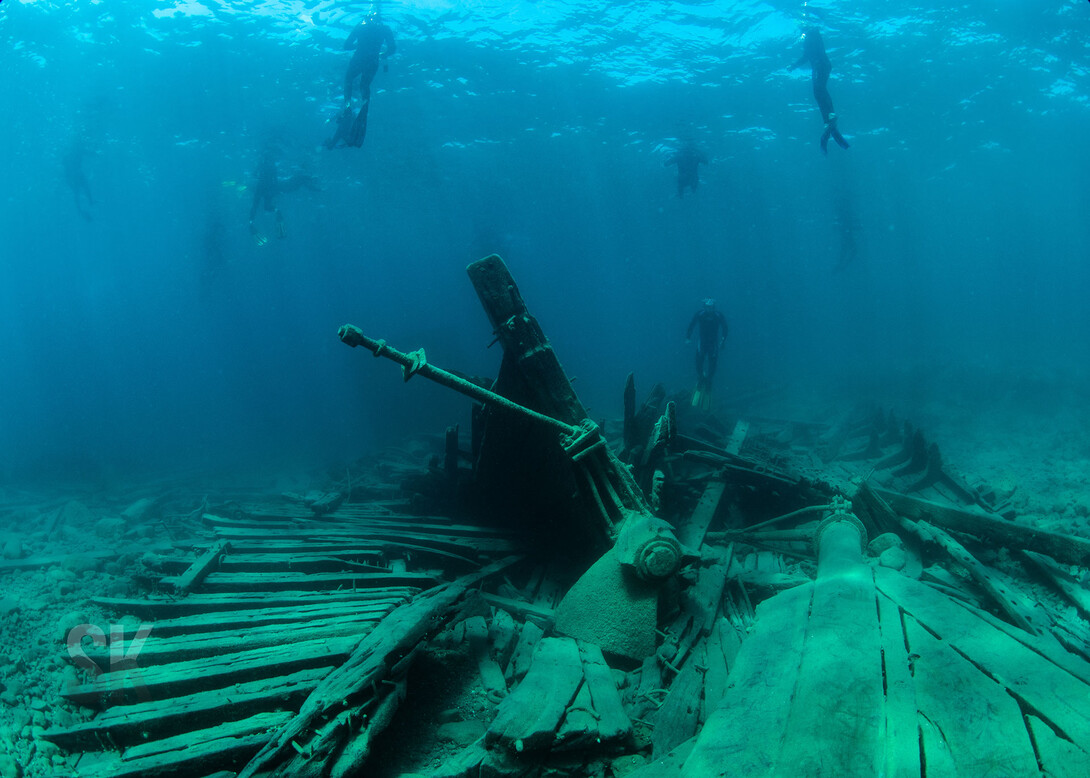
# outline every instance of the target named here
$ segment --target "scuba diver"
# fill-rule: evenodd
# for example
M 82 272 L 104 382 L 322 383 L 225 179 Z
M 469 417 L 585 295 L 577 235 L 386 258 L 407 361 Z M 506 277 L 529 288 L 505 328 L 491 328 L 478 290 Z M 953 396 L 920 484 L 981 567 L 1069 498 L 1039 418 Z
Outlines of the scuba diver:
M 351 32 L 344 45 L 345 50 L 356 49 L 346 71 L 344 85 L 344 106 L 337 119 L 337 128 L 333 136 L 325 141 L 324 145 L 331 150 L 339 145 L 361 147 L 366 134 L 369 105 L 371 96 L 370 87 L 382 59 L 384 73 L 388 68 L 384 61 L 397 50 L 391 30 L 382 20 L 380 12 L 376 10 L 370 13 Z M 362 106 L 353 120 L 351 113 L 353 86 L 358 77 L 360 81 Z M 383 43 L 386 49 L 382 53 Z
M 726 320 L 722 313 L 717 310 L 715 300 L 707 298 L 700 309 L 695 313 L 687 329 L 686 342 L 691 342 L 693 330 L 698 329 L 698 338 L 696 356 L 697 386 L 693 394 L 692 405 L 703 410 L 710 410 L 712 381 L 717 368 L 718 352 L 725 344 L 728 329 Z
M 792 65 L 792 71 L 809 61 L 812 72 L 812 82 L 814 95 L 825 125 L 820 141 L 821 151 L 827 155 L 827 145 L 831 136 L 841 148 L 846 149 L 850 147 L 837 127 L 837 116 L 834 111 L 832 99 L 826 86 L 831 72 L 831 63 L 826 53 L 822 37 L 816 26 L 808 25 L 802 31 L 803 54 L 797 62 Z
M 664 166 L 676 164 L 678 168 L 678 175 L 677 184 L 678 198 L 683 198 L 685 189 L 689 187 L 694 194 L 699 184 L 698 169 L 699 164 L 709 164 L 706 155 L 696 147 L 692 141 L 687 141 L 665 162 Z
M 267 238 L 256 229 L 255 218 L 262 203 L 266 212 L 274 212 L 278 238 L 287 237 L 282 214 L 276 204 L 276 197 L 282 193 L 294 191 L 304 187 L 312 191 L 320 191 L 316 177 L 298 171 L 288 179 L 280 179 L 277 171 L 275 147 L 268 145 L 263 153 L 257 172 L 249 218 L 249 228 L 255 242 L 259 247 L 267 244 Z
M 93 214 L 87 209 L 95 204 L 83 166 L 83 161 L 88 152 L 82 143 L 77 141 L 62 158 L 65 180 L 68 186 L 72 190 L 77 211 L 87 221 L 93 221 Z M 86 207 L 83 203 L 86 199 Z

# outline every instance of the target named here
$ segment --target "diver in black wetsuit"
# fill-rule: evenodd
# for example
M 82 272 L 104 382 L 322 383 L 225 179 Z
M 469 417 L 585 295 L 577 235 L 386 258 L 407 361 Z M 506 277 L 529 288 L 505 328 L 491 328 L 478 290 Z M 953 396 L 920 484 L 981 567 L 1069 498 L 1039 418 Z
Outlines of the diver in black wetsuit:
M 709 164 L 706 155 L 691 142 L 687 142 L 665 162 L 664 166 L 676 164 L 678 168 L 677 190 L 679 198 L 683 198 L 685 189 L 689 188 L 694 194 L 699 184 L 698 169 L 699 164 Z
M 88 208 L 95 205 L 94 199 L 91 193 L 88 180 L 83 169 L 83 161 L 88 152 L 81 142 L 76 142 L 62 159 L 65 181 L 72 191 L 77 210 L 84 219 L 90 221 L 94 219 Z M 87 207 L 83 204 L 85 198 Z
M 710 298 L 704 300 L 702 307 L 694 315 L 688 327 L 686 336 L 687 342 L 691 342 L 694 329 L 698 329 L 698 336 L 696 356 L 696 367 L 698 379 L 697 391 L 694 395 L 693 405 L 705 404 L 716 371 L 719 351 L 725 344 L 728 329 L 726 320 L 722 313 L 716 309 L 716 302 Z M 702 395 L 705 399 L 701 402 Z
M 345 73 L 343 109 L 337 121 L 338 126 L 334 136 L 325 142 L 326 148 L 333 148 L 342 143 L 347 146 L 362 146 L 366 134 L 371 84 L 378 70 L 380 59 L 384 61 L 397 50 L 391 30 L 381 19 L 377 11 L 371 13 L 352 30 L 344 45 L 345 50 L 356 49 Z M 362 105 L 354 121 L 351 117 L 351 104 L 354 81 L 360 78 Z M 385 52 L 381 50 L 385 43 Z
M 282 193 L 294 191 L 304 187 L 312 191 L 321 191 L 316 178 L 308 174 L 297 172 L 287 179 L 280 179 L 278 175 L 275 150 L 270 146 L 263 152 L 253 190 L 253 197 L 249 218 L 249 228 L 256 244 L 260 246 L 267 244 L 267 238 L 256 229 L 255 218 L 262 203 L 266 212 L 274 211 L 278 238 L 283 238 L 287 236 L 282 214 L 276 204 L 276 197 Z
M 849 148 L 849 144 L 841 134 L 837 126 L 837 116 L 834 110 L 831 97 L 828 91 L 827 84 L 831 71 L 831 63 L 826 53 L 824 44 L 819 31 L 815 26 L 809 26 L 804 29 L 802 39 L 804 50 L 803 54 L 791 69 L 796 69 L 809 60 L 812 71 L 812 82 L 814 95 L 825 125 L 820 144 L 823 153 L 827 153 L 828 140 L 831 136 L 843 149 Z

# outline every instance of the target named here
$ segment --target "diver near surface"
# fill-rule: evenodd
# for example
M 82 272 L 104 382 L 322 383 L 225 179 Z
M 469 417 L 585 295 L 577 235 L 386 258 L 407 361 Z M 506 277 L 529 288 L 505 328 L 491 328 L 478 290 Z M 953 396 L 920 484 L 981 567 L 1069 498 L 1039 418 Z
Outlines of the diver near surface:
M 274 212 L 277 234 L 280 239 L 286 237 L 286 230 L 282 214 L 276 203 L 277 196 L 282 193 L 294 191 L 304 187 L 312 191 L 320 191 L 316 177 L 298 171 L 288 179 L 280 179 L 277 168 L 275 149 L 270 145 L 263 151 L 253 189 L 253 197 L 249 217 L 249 230 L 256 244 L 261 247 L 267 243 L 267 238 L 257 230 L 255 221 L 259 208 L 263 205 L 265 212 Z
M 698 168 L 700 164 L 709 164 L 706 155 L 691 141 L 687 141 L 667 159 L 663 166 L 677 165 L 678 171 L 677 187 L 678 199 L 683 198 L 685 189 L 689 188 L 694 194 L 699 184 Z
M 697 374 L 697 386 L 693 394 L 692 405 L 708 411 L 711 406 L 711 396 L 712 382 L 717 368 L 718 354 L 725 344 L 728 330 L 727 323 L 722 313 L 717 310 L 715 300 L 707 297 L 701 307 L 694 315 L 687 329 L 686 342 L 690 342 L 695 328 L 698 334 L 695 362 Z
M 90 221 L 94 218 L 89 208 L 94 206 L 95 202 L 90 189 L 88 180 L 83 169 L 83 160 L 89 153 L 81 142 L 77 141 L 65 154 L 62 159 L 65 181 L 72 191 L 76 208 L 79 213 L 85 220 Z
M 324 145 L 331 149 L 340 145 L 361 147 L 366 135 L 372 81 L 377 73 L 381 59 L 385 73 L 388 67 L 384 62 L 397 50 L 391 30 L 382 20 L 380 12 L 376 10 L 369 14 L 352 30 L 344 44 L 344 50 L 356 49 L 345 73 L 343 108 L 337 119 L 337 128 L 333 136 L 325 141 Z M 351 112 L 351 106 L 354 83 L 358 77 L 363 105 L 353 120 Z
M 811 67 L 813 92 L 825 126 L 820 142 L 822 152 L 827 154 L 827 145 L 831 136 L 841 148 L 846 149 L 850 147 L 837 127 L 838 117 L 834 110 L 832 100 L 827 87 L 827 83 L 831 73 L 831 63 L 827 55 L 822 37 L 816 26 L 809 25 L 804 28 L 802 33 L 803 53 L 799 60 L 792 65 L 792 71 L 809 61 Z

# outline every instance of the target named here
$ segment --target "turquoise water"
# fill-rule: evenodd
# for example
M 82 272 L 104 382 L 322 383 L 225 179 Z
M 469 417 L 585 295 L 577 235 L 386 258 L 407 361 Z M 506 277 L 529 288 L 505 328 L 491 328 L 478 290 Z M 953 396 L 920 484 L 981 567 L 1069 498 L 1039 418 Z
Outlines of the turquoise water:
M 0 157 L 0 375 L 4 389 L 0 473 L 18 480 L 59 471 L 85 477 L 220 464 L 329 461 L 468 417 L 465 401 L 418 381 L 403 389 L 398 371 L 339 345 L 336 328 L 349 321 L 407 351 L 423 346 L 436 364 L 493 376 L 499 355 L 464 272 L 466 263 L 493 251 L 503 254 L 593 414 L 617 416 L 626 372 L 682 390 L 693 382 L 684 330 L 701 297 L 717 297 L 732 329 L 720 366 L 723 397 L 790 381 L 830 384 L 892 404 L 920 375 L 983 375 L 1028 385 L 1026 402 L 1045 402 L 1054 391 L 1082 391 L 1089 349 L 1087 248 L 1087 3 L 1005 3 L 954 8 L 875 1 L 805 8 L 796 3 L 385 2 L 383 11 L 399 50 L 374 80 L 368 135 L 363 148 L 327 150 L 348 57 L 341 45 L 368 5 L 330 2 L 4 2 L 0 6 L 6 142 Z M 280 196 L 287 236 L 257 247 L 246 230 L 254 172 L 267 145 L 276 146 L 281 171 L 313 174 L 323 189 Z M 820 25 L 833 67 L 829 88 L 851 149 L 818 150 L 821 123 L 805 67 L 793 71 L 804 13 Z M 707 153 L 699 190 L 679 201 L 668 156 L 686 139 Z M 62 160 L 78 145 L 94 203 L 82 217 L 65 180 Z M 952 385 L 932 378 L 918 384 L 918 404 L 949 394 Z

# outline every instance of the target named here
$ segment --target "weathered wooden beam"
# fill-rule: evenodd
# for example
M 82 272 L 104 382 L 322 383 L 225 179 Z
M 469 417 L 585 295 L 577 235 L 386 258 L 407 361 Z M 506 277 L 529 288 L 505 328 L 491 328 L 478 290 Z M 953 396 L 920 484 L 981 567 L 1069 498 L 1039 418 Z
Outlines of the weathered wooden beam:
M 922 519 L 945 529 L 976 536 L 1014 550 L 1028 550 L 1040 552 L 1066 563 L 1090 566 L 1090 539 L 1040 529 L 994 517 L 975 509 L 951 507 L 875 487 L 873 491 L 884 499 L 894 511 L 907 518 L 914 520 Z
M 328 605 L 374 601 L 384 601 L 389 598 L 410 597 L 419 591 L 419 587 L 389 587 L 330 592 L 314 591 L 290 591 L 217 594 L 196 594 L 178 599 L 150 598 L 146 599 L 128 598 L 93 597 L 91 602 L 116 612 L 147 616 L 179 617 L 180 615 L 249 609 L 262 609 L 282 607 L 299 607 L 317 604 Z
M 386 680 L 397 681 L 408 667 L 403 662 L 429 633 L 454 615 L 458 603 L 473 586 L 519 561 L 520 557 L 508 557 L 450 583 L 425 592 L 393 612 L 357 645 L 348 661 L 324 679 L 305 702 L 297 715 L 271 733 L 262 749 L 240 773 L 239 778 L 249 778 L 272 770 L 274 775 L 301 776 L 321 774 L 345 748 L 354 748 L 353 761 L 360 761 L 367 755 L 358 753 L 380 729 L 363 718 L 364 708 L 376 699 L 372 688 Z M 344 726 L 327 726 L 334 721 L 343 722 Z M 379 718 L 379 725 L 389 719 Z
M 467 272 L 493 329 L 506 354 L 510 354 L 534 399 L 532 406 L 538 411 L 570 425 L 578 425 L 589 415 L 579 400 L 552 347 L 537 321 L 530 313 L 513 278 L 502 259 L 495 254 L 468 265 Z
M 90 751 L 101 749 L 107 742 L 117 746 L 133 745 L 172 734 L 200 729 L 300 702 L 333 668 L 328 666 L 300 671 L 283 676 L 235 684 L 224 688 L 148 702 L 109 707 L 93 720 L 66 728 L 47 729 L 41 737 L 69 750 Z
M 203 581 L 213 571 L 217 568 L 221 560 L 230 547 L 230 542 L 221 539 L 205 552 L 181 575 L 176 578 L 164 578 L 163 581 L 168 585 L 173 585 L 176 590 L 182 593 L 190 592 Z

